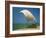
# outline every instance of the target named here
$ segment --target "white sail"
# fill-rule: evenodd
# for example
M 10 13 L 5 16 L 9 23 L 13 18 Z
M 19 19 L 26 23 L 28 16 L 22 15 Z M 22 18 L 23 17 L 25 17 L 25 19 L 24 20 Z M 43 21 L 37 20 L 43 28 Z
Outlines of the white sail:
M 31 19 L 35 20 L 35 17 L 34 16 L 30 11 L 26 10 L 21 10 L 20 12 L 24 14 L 26 18 L 30 19 L 31 21 Z

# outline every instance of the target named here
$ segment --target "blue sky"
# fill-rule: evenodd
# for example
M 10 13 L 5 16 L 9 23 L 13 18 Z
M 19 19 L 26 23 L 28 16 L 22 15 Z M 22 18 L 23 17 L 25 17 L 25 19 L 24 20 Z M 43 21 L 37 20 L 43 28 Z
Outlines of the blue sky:
M 25 9 L 30 11 L 30 13 L 31 11 L 34 16 L 35 16 L 36 20 L 35 19 L 36 23 L 40 23 L 40 8 L 30 8 L 18 7 L 13 7 L 13 21 L 14 25 L 16 23 L 27 23 L 27 20 L 26 20 L 24 15 L 21 13 L 20 12 L 20 11 Z

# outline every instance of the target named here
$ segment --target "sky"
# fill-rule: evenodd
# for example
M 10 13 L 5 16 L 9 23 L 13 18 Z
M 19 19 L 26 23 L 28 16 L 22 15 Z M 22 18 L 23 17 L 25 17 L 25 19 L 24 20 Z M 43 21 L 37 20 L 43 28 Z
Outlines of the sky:
M 40 8 L 30 8 L 18 7 L 13 7 L 12 11 L 13 9 L 12 13 L 13 11 L 12 15 L 13 13 L 13 19 L 12 17 L 13 21 L 13 24 L 18 23 L 27 23 L 27 20 L 26 20 L 24 15 L 21 13 L 19 12 L 22 10 L 26 10 L 24 9 L 31 11 L 29 12 L 33 12 L 32 13 L 36 19 L 35 21 L 36 23 L 40 23 Z

